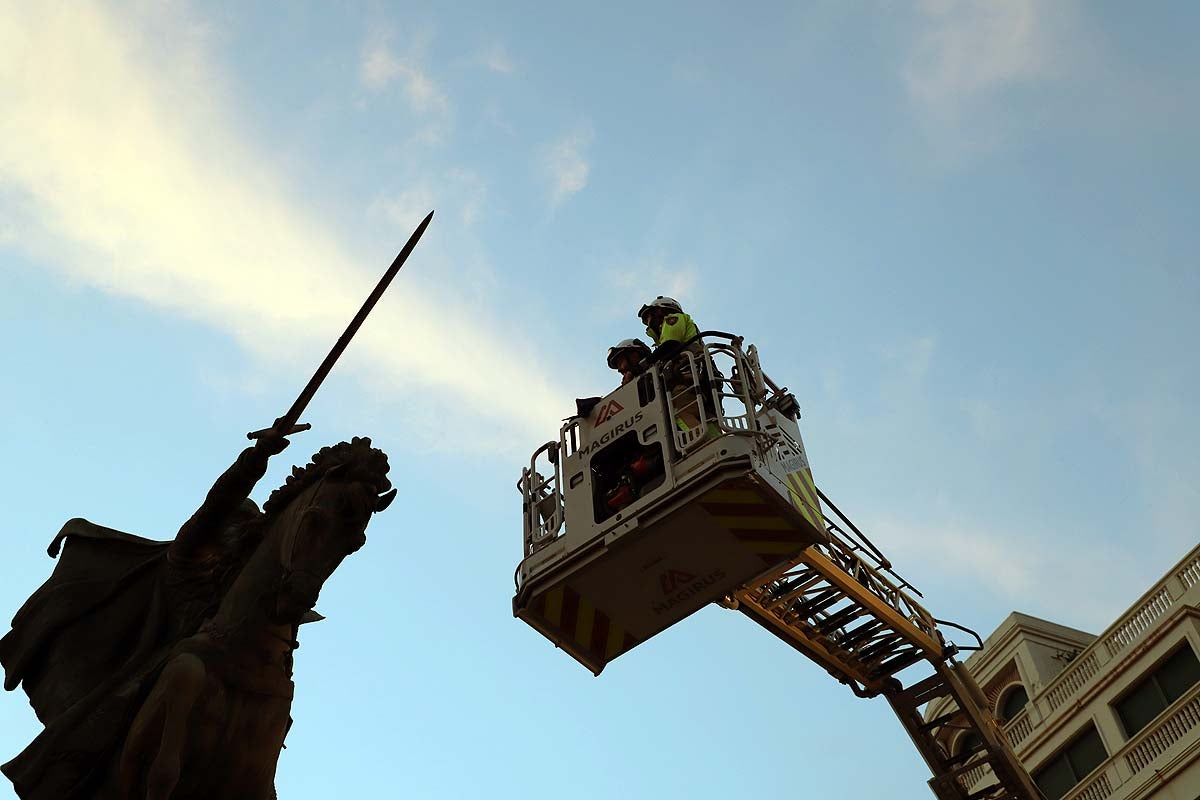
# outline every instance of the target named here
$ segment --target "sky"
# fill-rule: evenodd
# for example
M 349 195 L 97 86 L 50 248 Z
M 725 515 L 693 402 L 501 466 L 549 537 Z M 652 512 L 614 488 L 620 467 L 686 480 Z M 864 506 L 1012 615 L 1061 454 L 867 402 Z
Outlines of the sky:
M 1014 609 L 1099 633 L 1198 541 L 1200 439 L 1193 412 L 1198 391 L 1200 58 L 1191 39 L 1200 17 L 1195 4 L 936 0 L 906 3 L 403 3 L 77 2 L 0 4 L 0 435 L 5 440 L 0 612 L 7 619 L 53 569 L 44 549 L 66 519 L 77 516 L 151 538 L 170 539 L 255 430 L 281 416 L 421 217 L 437 210 L 425 238 L 303 417 L 314 429 L 296 436 L 252 495 L 260 502 L 318 447 L 365 434 L 388 453 L 399 497 L 324 588 L 318 607 L 328 620 L 302 630 L 293 726 L 276 777 L 280 797 L 648 798 L 753 796 L 928 798 L 927 770 L 883 700 L 863 701 L 743 617 L 711 606 L 612 663 L 598 679 L 511 616 L 512 573 L 521 555 L 519 469 L 582 397 L 613 386 L 603 355 L 617 340 L 642 334 L 635 310 L 659 293 L 677 297 L 702 327 L 736 331 L 758 345 L 766 372 L 796 393 L 816 482 L 924 593 L 930 611 L 988 634 Z M 0 696 L 0 760 L 14 756 L 40 729 L 21 692 Z

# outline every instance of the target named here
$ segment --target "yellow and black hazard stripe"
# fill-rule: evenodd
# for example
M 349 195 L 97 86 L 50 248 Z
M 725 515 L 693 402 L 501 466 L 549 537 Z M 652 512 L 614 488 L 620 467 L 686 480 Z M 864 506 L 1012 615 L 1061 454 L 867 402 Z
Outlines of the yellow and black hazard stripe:
M 824 530 L 823 517 L 818 500 L 816 488 L 810 470 L 806 468 L 790 473 L 786 476 L 791 502 L 819 532 Z
M 530 606 L 530 611 L 543 620 L 547 627 L 558 632 L 561 641 L 588 653 L 602 664 L 613 659 L 636 645 L 638 641 L 634 636 L 614 623 L 611 618 L 568 585 L 558 584 L 544 593 L 534 598 Z
M 807 468 L 787 474 L 786 478 L 791 502 L 818 531 L 824 531 L 823 515 L 819 503 L 816 488 L 811 473 Z
M 743 545 L 760 557 L 766 564 L 774 565 L 798 553 L 814 541 L 811 533 L 802 530 L 762 496 L 761 490 L 747 481 L 729 481 L 703 495 L 699 500 L 699 506 L 712 516 L 715 522 L 727 529 Z

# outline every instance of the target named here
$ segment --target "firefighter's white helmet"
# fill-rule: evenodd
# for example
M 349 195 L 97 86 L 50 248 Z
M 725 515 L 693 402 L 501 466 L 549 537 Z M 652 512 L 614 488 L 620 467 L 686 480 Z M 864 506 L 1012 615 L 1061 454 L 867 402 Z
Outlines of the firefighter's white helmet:
M 642 359 L 652 355 L 652 351 L 650 347 L 640 339 L 634 338 L 623 340 L 608 350 L 607 362 L 610 368 L 617 369 L 615 361 L 622 353 L 631 352 Z
M 662 296 L 658 296 L 656 299 L 642 306 L 638 313 L 638 317 L 644 324 L 648 324 L 646 321 L 646 317 L 649 312 L 654 309 L 661 309 L 678 313 L 682 313 L 682 309 L 678 301 L 670 297 Z

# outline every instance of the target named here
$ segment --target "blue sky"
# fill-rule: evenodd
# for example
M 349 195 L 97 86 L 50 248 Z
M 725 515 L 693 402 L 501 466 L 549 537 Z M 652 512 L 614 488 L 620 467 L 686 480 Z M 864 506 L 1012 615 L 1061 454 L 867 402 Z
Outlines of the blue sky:
M 1190 38 L 1199 16 L 1192 3 L 937 3 L 687 4 L 299 4 L 79 3 L 10 4 L 0 11 L 0 364 L 0 431 L 7 446 L 0 612 L 9 616 L 53 568 L 43 548 L 70 516 L 168 539 L 244 444 L 243 434 L 281 415 L 415 224 L 432 207 L 438 213 L 421 246 L 305 416 L 310 423 L 254 493 L 261 502 L 291 466 L 322 445 L 366 433 L 389 453 L 400 497 L 322 592 L 323 623 L 306 629 L 297 659 L 295 721 L 278 773 L 281 798 L 393 793 L 416 797 L 724 797 L 766 792 L 812 797 L 927 798 L 927 772 L 883 701 L 863 702 L 742 617 L 711 607 L 616 662 L 597 680 L 510 615 L 511 574 L 520 554 L 518 470 L 579 397 L 603 392 L 613 381 L 602 354 L 616 340 L 640 333 L 635 309 L 655 294 L 676 295 L 705 327 L 740 331 L 759 346 L 767 372 L 796 392 L 816 480 L 925 593 L 931 611 L 987 633 L 1014 609 L 1098 632 L 1196 542 L 1200 440 L 1194 420 L 1200 279 L 1196 263 L 1200 64 Z M 0 758 L 14 755 L 38 729 L 22 694 L 0 697 Z

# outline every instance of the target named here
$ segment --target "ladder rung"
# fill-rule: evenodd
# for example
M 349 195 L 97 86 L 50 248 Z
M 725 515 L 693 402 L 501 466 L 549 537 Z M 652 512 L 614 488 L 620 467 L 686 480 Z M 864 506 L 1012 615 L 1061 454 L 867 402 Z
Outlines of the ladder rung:
M 863 640 L 868 639 L 886 627 L 886 624 L 876 619 L 871 620 L 850 631 L 844 636 L 839 639 L 839 643 L 842 647 L 851 648 Z
M 781 607 L 793 602 L 802 597 L 805 592 L 809 591 L 822 582 L 821 576 L 815 576 L 801 585 L 784 594 L 779 595 L 764 604 L 771 610 L 776 610 Z
M 859 659 L 863 661 L 874 661 L 879 656 L 881 656 L 904 641 L 902 637 L 898 634 L 893 634 L 863 649 L 858 655 Z
M 921 730 L 927 732 L 931 731 L 942 726 L 956 717 L 960 712 L 956 709 L 940 716 L 934 719 L 924 723 L 920 726 Z
M 912 651 L 898 655 L 887 661 L 880 664 L 876 672 L 876 677 L 881 677 L 894 674 L 924 659 L 925 657 L 921 650 L 914 648 Z
M 771 587 L 764 593 L 769 599 L 770 604 L 784 599 L 788 595 L 805 589 L 819 581 L 821 577 L 809 569 L 802 573 L 782 580 L 779 585 Z
M 794 605 L 790 611 L 801 616 L 810 618 L 818 612 L 834 604 L 844 597 L 839 590 L 831 588 L 822 592 L 809 601 L 799 602 Z
M 802 612 L 808 605 L 823 602 L 831 597 L 836 598 L 839 594 L 837 588 L 825 585 L 809 597 L 796 599 L 787 609 L 788 612 Z
M 940 675 L 936 673 L 909 687 L 902 693 L 914 708 L 921 706 L 934 699 L 949 695 L 950 691 L 948 686 Z
M 827 635 L 848 623 L 861 614 L 865 612 L 859 606 L 851 606 L 834 614 L 818 623 L 815 627 L 820 634 Z
M 947 758 L 944 762 L 948 768 L 956 768 L 963 765 L 962 771 L 969 771 L 964 765 L 968 763 L 975 756 L 982 752 L 985 752 L 986 748 L 982 746 L 969 750 L 965 750 L 957 755 Z M 972 769 L 984 763 L 990 763 L 990 759 L 986 757 L 969 766 Z

